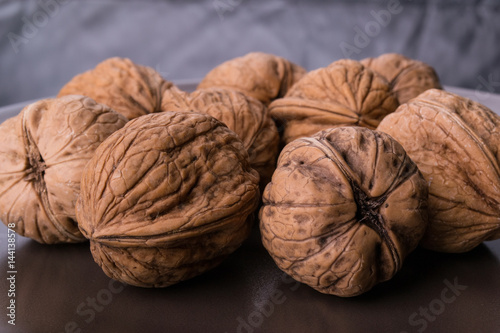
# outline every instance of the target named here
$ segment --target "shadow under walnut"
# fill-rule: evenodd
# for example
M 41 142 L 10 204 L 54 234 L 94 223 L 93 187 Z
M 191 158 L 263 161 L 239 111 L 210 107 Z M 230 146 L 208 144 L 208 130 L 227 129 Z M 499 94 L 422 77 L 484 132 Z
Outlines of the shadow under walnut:
M 223 124 L 211 116 L 193 112 L 162 112 L 143 116 L 133 120 L 102 143 L 85 169 L 82 178 L 82 189 L 76 207 L 76 214 L 82 234 L 90 240 L 91 249 L 94 259 L 109 277 L 128 284 L 144 287 L 163 287 L 188 279 L 216 266 L 231 253 L 236 250 L 249 235 L 252 225 L 253 213 L 259 202 L 258 174 L 249 164 L 248 155 L 239 138 Z
M 416 248 L 424 233 L 427 223 L 427 184 L 419 171 L 399 143 L 384 133 L 359 127 L 340 127 L 319 132 L 312 136 L 295 140 L 286 146 L 281 153 L 276 170 L 263 195 L 263 205 L 260 211 L 260 227 L 263 243 L 278 267 L 298 281 L 302 282 L 323 293 L 346 297 L 359 295 L 369 290 L 376 284 L 390 279 L 400 270 L 407 255 Z

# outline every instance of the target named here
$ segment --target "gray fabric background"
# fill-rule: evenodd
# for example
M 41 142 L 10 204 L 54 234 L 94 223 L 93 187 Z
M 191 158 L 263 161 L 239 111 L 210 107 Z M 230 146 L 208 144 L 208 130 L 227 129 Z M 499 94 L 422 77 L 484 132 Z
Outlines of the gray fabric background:
M 53 95 L 76 74 L 91 68 L 104 59 L 114 56 L 130 57 L 135 62 L 155 68 L 168 80 L 200 79 L 213 67 L 226 60 L 253 51 L 263 51 L 283 56 L 311 70 L 347 56 L 356 59 L 388 52 L 397 52 L 425 61 L 435 67 L 444 84 L 469 88 L 490 92 L 500 92 L 500 3 L 496 1 L 449 0 L 431 1 L 392 0 L 370 1 L 217 0 L 183 1 L 112 1 L 47 0 L 13 1 L 0 0 L 0 106 Z M 382 16 L 385 20 L 377 24 L 374 13 L 390 13 L 387 9 L 399 4 L 390 16 Z M 357 49 L 347 53 L 341 49 L 348 44 Z M 363 40 L 356 31 L 370 31 Z

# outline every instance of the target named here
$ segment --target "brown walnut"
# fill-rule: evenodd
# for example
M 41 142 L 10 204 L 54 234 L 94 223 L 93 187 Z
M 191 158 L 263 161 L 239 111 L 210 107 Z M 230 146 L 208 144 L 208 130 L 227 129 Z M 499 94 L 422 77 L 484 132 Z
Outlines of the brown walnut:
M 421 61 L 411 59 L 399 54 L 391 53 L 387 53 L 375 58 L 366 58 L 360 61 L 364 66 L 369 68 L 383 76 L 390 84 L 391 88 L 396 95 L 400 104 L 405 103 L 425 91 L 433 88 L 442 89 L 438 76 L 434 69 L 427 64 Z
M 429 184 L 429 225 L 422 241 L 423 246 L 433 250 L 445 252 L 467 252 L 486 240 L 500 239 L 500 116 L 481 104 L 442 90 L 430 89 L 409 102 L 400 106 L 397 111 L 381 122 L 379 129 L 398 140 L 418 166 Z
M 199 84 L 198 89 L 218 87 L 223 88 L 235 89 L 259 100 L 267 105 L 273 100 L 284 96 L 289 89 L 306 73 L 305 69 L 281 57 L 260 52 L 252 52 L 240 57 L 229 60 L 217 66 L 208 73 Z
M 106 60 L 99 64 L 93 69 L 76 76 L 65 85 L 60 91 L 58 96 L 62 96 L 75 94 L 88 96 L 100 103 L 107 105 L 116 111 L 129 119 L 133 119 L 142 115 L 160 111 L 161 99 L 162 93 L 167 89 L 171 87 L 172 83 L 164 80 L 154 69 L 133 63 L 130 59 L 114 57 Z
M 269 107 L 271 116 L 283 126 L 282 141 L 286 144 L 298 138 L 311 135 L 321 130 L 329 128 L 349 125 L 366 127 L 374 130 L 382 118 L 396 109 L 399 105 L 386 80 L 376 73 L 353 60 L 344 59 L 335 62 L 326 67 L 311 71 L 289 90 L 285 97 L 274 101 Z
M 260 212 L 260 227 L 264 245 L 280 268 L 297 280 L 323 293 L 341 296 L 354 296 L 365 292 L 378 283 L 389 279 L 400 269 L 404 259 L 418 244 L 424 232 L 427 222 L 426 212 L 427 186 L 416 166 L 397 142 L 384 133 L 360 127 L 340 127 L 319 132 L 312 136 L 298 139 L 287 145 L 280 154 L 277 168 L 263 195 L 263 206 Z
M 258 171 L 261 178 L 260 184 L 262 189 L 270 180 L 275 167 L 278 148 L 279 136 L 275 125 L 269 114 L 266 106 L 259 101 L 235 90 L 217 88 L 197 90 L 190 94 L 184 92 L 175 87 L 165 91 L 162 100 L 162 111 L 181 111 L 190 110 L 207 114 L 221 121 L 239 136 L 248 152 L 251 167 Z
M 102 143 L 85 169 L 82 178 L 82 189 L 76 207 L 77 218 L 81 231 L 90 241 L 91 251 L 94 258 L 108 276 L 122 282 L 141 287 L 164 287 L 192 277 L 216 266 L 246 239 L 251 229 L 252 215 L 259 201 L 258 174 L 249 165 L 247 152 L 238 137 L 223 124 L 211 116 L 190 112 L 162 112 L 147 115 L 134 119 Z
M 55 99 L 47 99 L 28 105 L 15 117 L 9 119 L 0 125 L 2 143 L 0 147 L 0 218 L 6 225 L 15 224 L 14 230 L 19 234 L 33 239 L 41 243 L 81 242 L 85 240 L 78 228 L 75 215 L 75 205 L 80 188 L 80 181 L 82 170 L 93 154 L 98 145 L 110 134 L 124 126 L 127 119 L 105 106 L 97 103 L 88 97 L 78 96 L 67 96 Z

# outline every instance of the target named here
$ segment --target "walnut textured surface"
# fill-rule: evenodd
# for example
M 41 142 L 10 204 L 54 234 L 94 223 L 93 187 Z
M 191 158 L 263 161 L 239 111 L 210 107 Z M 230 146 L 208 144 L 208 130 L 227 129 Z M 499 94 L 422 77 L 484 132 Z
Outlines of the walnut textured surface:
M 406 104 L 401 105 L 395 113 L 391 115 L 380 124 L 379 129 L 389 134 L 401 143 L 407 152 L 415 162 L 429 183 L 429 226 L 422 241 L 423 246 L 433 250 L 447 252 L 463 252 L 471 250 L 483 241 L 500 238 L 500 116 L 479 103 L 441 90 L 432 89 L 423 93 Z
M 172 86 L 172 83 L 166 81 L 152 68 L 135 64 L 130 59 L 114 57 L 106 60 L 99 64 L 93 69 L 76 76 L 65 85 L 60 91 L 58 96 L 75 94 L 88 96 L 100 103 L 107 105 L 116 111 L 129 119 L 133 119 L 142 115 L 160 111 L 161 96 L 164 91 Z
M 372 129 L 376 128 L 382 118 L 396 109 L 399 105 L 386 80 L 376 73 L 353 60 L 338 60 L 327 67 L 318 69 L 310 72 L 291 88 L 284 98 L 275 100 L 269 107 L 271 116 L 283 125 L 282 142 L 286 144 L 298 138 L 311 135 L 321 130 L 334 127 L 353 125 L 366 127 Z
M 224 88 L 235 89 L 259 100 L 267 105 L 273 100 L 284 96 L 289 89 L 306 73 L 305 69 L 281 57 L 269 54 L 258 52 L 253 52 L 243 56 L 229 60 L 212 69 L 203 79 L 199 84 L 198 89 L 217 87 Z
M 270 179 L 275 168 L 279 138 L 278 132 L 274 123 L 268 112 L 267 107 L 259 101 L 240 92 L 233 90 L 218 88 L 197 90 L 190 95 L 174 87 L 164 92 L 162 100 L 162 111 L 180 111 L 191 110 L 196 112 L 205 113 L 221 121 L 239 136 L 248 152 L 251 166 L 260 173 L 262 190 Z
M 262 240 L 264 245 L 280 268 L 300 282 L 306 283 L 320 292 L 342 296 L 355 296 L 368 290 L 377 283 L 388 280 L 400 269 L 404 259 L 418 244 L 424 232 L 427 222 L 426 210 L 427 186 L 416 166 L 397 142 L 384 133 L 360 127 L 340 127 L 319 132 L 313 136 L 299 139 L 285 146 L 279 158 L 277 168 L 263 195 L 263 206 L 260 212 Z
M 129 284 L 145 287 L 161 287 L 170 285 L 197 275 L 217 265 L 246 239 L 251 229 L 252 215 L 259 201 L 258 174 L 249 165 L 247 152 L 236 135 L 216 119 L 207 115 L 191 112 L 162 112 L 143 116 L 133 120 L 102 143 L 85 169 L 82 178 L 82 188 L 76 209 L 79 226 L 85 236 L 89 239 L 94 259 L 109 277 Z
M 388 53 L 375 58 L 368 58 L 361 60 L 362 64 L 383 76 L 390 84 L 392 89 L 396 95 L 400 104 L 405 103 L 425 91 L 433 88 L 442 89 L 438 76 L 434 69 L 427 64 L 421 61 L 411 59 L 399 54 L 392 53 Z
M 2 143 L 0 147 L 0 218 L 6 225 L 10 223 L 15 224 L 14 230 L 19 234 L 33 239 L 41 243 L 81 242 L 85 240 L 78 228 L 74 210 L 80 187 L 81 174 L 85 164 L 89 161 L 98 145 L 109 135 L 125 125 L 127 119 L 105 106 L 97 103 L 88 97 L 78 96 L 68 96 L 55 99 L 47 99 L 28 105 L 15 117 L 9 119 L 0 125 Z

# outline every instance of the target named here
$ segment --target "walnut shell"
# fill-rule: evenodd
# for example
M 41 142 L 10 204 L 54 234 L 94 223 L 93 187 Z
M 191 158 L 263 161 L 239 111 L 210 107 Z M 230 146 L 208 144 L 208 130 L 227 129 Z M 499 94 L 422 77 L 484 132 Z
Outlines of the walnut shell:
M 165 92 L 162 99 L 162 110 L 169 111 L 179 111 L 190 110 L 207 114 L 221 121 L 239 136 L 248 152 L 251 167 L 258 171 L 261 179 L 260 183 L 262 189 L 270 180 L 275 168 L 278 149 L 279 135 L 273 120 L 269 114 L 266 106 L 259 101 L 240 92 L 233 90 L 219 88 L 201 89 L 189 94 L 173 87 Z
M 442 89 L 438 76 L 434 69 L 426 63 L 408 58 L 402 55 L 393 53 L 387 53 L 375 58 L 366 58 L 360 61 L 364 66 L 369 68 L 381 75 L 389 82 L 392 89 L 395 93 L 400 104 L 405 103 L 411 99 L 416 97 L 421 93 L 431 88 Z
M 281 141 L 286 144 L 298 138 L 311 135 L 321 130 L 329 128 L 349 125 L 366 127 L 374 130 L 382 118 L 396 109 L 399 105 L 386 80 L 379 75 L 354 60 L 343 59 L 335 62 L 326 67 L 311 71 L 289 90 L 285 97 L 277 100 L 270 104 L 269 109 L 272 117 L 282 124 L 283 130 Z
M 400 144 L 384 133 L 360 127 L 340 127 L 319 132 L 313 136 L 296 140 L 286 146 L 280 154 L 277 168 L 263 195 L 263 206 L 260 212 L 262 240 L 264 245 L 280 268 L 297 280 L 323 293 L 341 296 L 354 296 L 365 292 L 377 283 L 388 280 L 400 269 L 404 259 L 418 244 L 424 232 L 427 222 L 426 212 L 427 186 L 416 166 L 406 154 Z
M 445 252 L 467 252 L 486 240 L 500 239 L 500 116 L 481 104 L 445 91 L 430 89 L 409 102 L 400 106 L 397 111 L 381 122 L 379 129 L 389 134 L 399 141 L 418 166 L 429 184 L 429 225 L 422 241 L 423 246 L 433 250 Z
M 190 112 L 161 112 L 136 118 L 101 144 L 85 169 L 82 178 L 82 189 L 75 209 L 81 232 L 89 239 L 94 259 L 109 277 L 128 284 L 144 287 L 164 287 L 195 276 L 217 265 L 246 239 L 251 229 L 252 215 L 259 201 L 258 173 L 249 166 L 247 153 L 238 137 L 223 124 L 211 116 Z
M 105 106 L 97 103 L 88 97 L 78 96 L 66 96 L 55 99 L 47 99 L 28 105 L 15 117 L 9 119 L 0 125 L 2 141 L 0 149 L 0 218 L 6 225 L 15 224 L 14 230 L 19 234 L 33 239 L 41 243 L 81 242 L 85 240 L 78 228 L 75 215 L 75 205 L 80 188 L 80 181 L 82 170 L 100 143 L 112 133 L 125 125 L 127 119 Z
M 281 57 L 260 52 L 252 52 L 240 57 L 229 60 L 212 69 L 203 79 L 198 86 L 199 89 L 218 87 L 222 88 L 235 89 L 259 100 L 266 105 L 275 99 L 284 96 L 289 89 L 306 73 L 305 69 Z
M 58 96 L 62 96 L 75 94 L 88 96 L 100 103 L 105 104 L 129 119 L 133 119 L 142 115 L 160 111 L 161 101 L 161 97 L 164 91 L 172 86 L 172 83 L 164 80 L 154 69 L 133 63 L 130 59 L 115 57 L 105 60 L 99 64 L 93 69 L 76 76 L 71 80 L 59 91 Z

